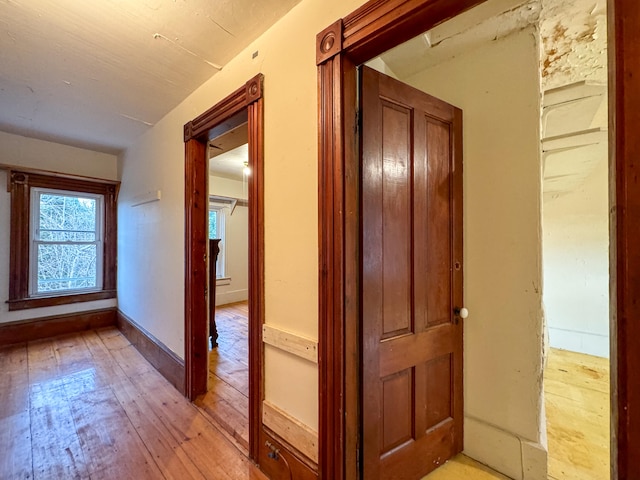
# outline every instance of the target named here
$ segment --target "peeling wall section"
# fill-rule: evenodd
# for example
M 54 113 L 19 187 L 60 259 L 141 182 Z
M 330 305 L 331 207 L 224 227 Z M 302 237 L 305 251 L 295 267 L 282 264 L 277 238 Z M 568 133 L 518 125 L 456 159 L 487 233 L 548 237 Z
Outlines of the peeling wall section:
M 584 80 L 605 84 L 607 80 L 607 39 L 606 0 L 542 0 L 542 12 L 540 20 L 542 91 Z

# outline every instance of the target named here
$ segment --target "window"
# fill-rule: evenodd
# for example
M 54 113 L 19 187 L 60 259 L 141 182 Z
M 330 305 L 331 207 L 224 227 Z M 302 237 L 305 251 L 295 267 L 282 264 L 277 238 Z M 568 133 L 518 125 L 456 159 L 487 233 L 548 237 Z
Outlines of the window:
M 81 179 L 73 177 L 22 171 L 12 171 L 10 175 L 11 197 L 11 240 L 9 309 L 14 310 L 64 304 L 115 297 L 116 271 L 116 202 L 117 182 Z
M 209 239 L 220 239 L 219 248 L 220 250 L 216 264 L 216 278 L 220 279 L 225 277 L 225 251 L 226 247 L 225 242 L 225 214 L 224 207 L 211 202 L 209 210 Z
M 31 203 L 32 209 L 30 235 L 31 239 L 30 262 L 30 297 L 49 294 L 57 292 L 91 291 L 100 290 L 102 286 L 102 274 L 103 243 L 101 226 L 103 215 L 103 195 L 94 195 L 39 188 L 32 188 Z

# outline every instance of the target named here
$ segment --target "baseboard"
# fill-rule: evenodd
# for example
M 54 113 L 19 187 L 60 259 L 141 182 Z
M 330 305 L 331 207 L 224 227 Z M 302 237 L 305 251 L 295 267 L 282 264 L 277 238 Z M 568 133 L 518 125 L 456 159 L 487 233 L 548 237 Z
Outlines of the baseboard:
M 222 291 L 221 292 L 222 288 L 218 288 L 216 292 L 216 306 L 220 306 L 243 301 L 247 301 L 248 297 L 248 289 L 244 289 L 227 291 Z
M 180 358 L 161 342 L 118 309 L 117 314 L 117 327 L 130 342 L 143 356 L 157 370 L 179 391 L 184 395 L 185 393 L 185 368 L 184 361 Z
M 294 447 L 264 425 L 260 427 L 259 442 L 259 454 L 258 463 L 262 471 L 266 474 L 268 478 L 275 480 L 287 480 L 292 478 L 298 480 L 318 480 L 318 475 L 317 466 L 303 455 Z M 268 455 L 277 449 L 278 455 L 274 458 Z
M 540 445 L 523 439 L 512 433 L 501 429 L 474 418 L 465 417 L 464 432 L 465 432 L 464 451 L 466 455 L 515 480 L 547 480 L 547 451 Z
M 96 310 L 70 313 L 0 324 L 0 346 L 4 346 L 19 343 L 42 339 L 89 330 L 107 327 L 116 325 L 116 308 L 107 308 Z
M 590 333 L 586 332 L 569 330 L 553 327 L 549 327 L 549 347 L 572 351 L 605 358 L 609 358 L 610 344 L 609 336 Z

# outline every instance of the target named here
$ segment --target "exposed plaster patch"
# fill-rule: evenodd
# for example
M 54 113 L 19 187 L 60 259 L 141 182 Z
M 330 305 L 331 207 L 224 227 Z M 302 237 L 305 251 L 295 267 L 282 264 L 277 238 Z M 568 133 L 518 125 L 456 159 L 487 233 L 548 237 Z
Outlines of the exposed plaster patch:
M 540 19 L 541 51 L 541 66 L 542 86 L 544 90 L 584 80 L 606 83 L 606 20 L 604 0 L 542 0 L 542 13 Z

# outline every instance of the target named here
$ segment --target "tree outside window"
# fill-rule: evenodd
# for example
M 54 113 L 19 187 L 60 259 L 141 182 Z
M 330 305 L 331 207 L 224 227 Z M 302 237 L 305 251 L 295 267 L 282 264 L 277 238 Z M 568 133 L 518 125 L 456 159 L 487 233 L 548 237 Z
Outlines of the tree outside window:
M 10 170 L 9 184 L 11 196 L 10 274 L 8 303 L 9 311 L 106 299 L 116 297 L 117 255 L 117 193 L 120 182 L 37 171 Z
M 225 239 L 225 216 L 224 207 L 220 206 L 211 205 L 209 211 L 209 239 L 221 239 L 219 246 L 220 250 L 216 264 L 216 278 L 225 278 L 225 252 L 226 248 Z
M 32 296 L 55 292 L 79 290 L 87 291 L 101 288 L 102 252 L 102 234 L 100 226 L 103 215 L 103 195 L 80 195 L 70 192 L 33 188 L 32 193 L 32 204 L 34 211 L 32 230 L 31 271 L 30 291 Z

